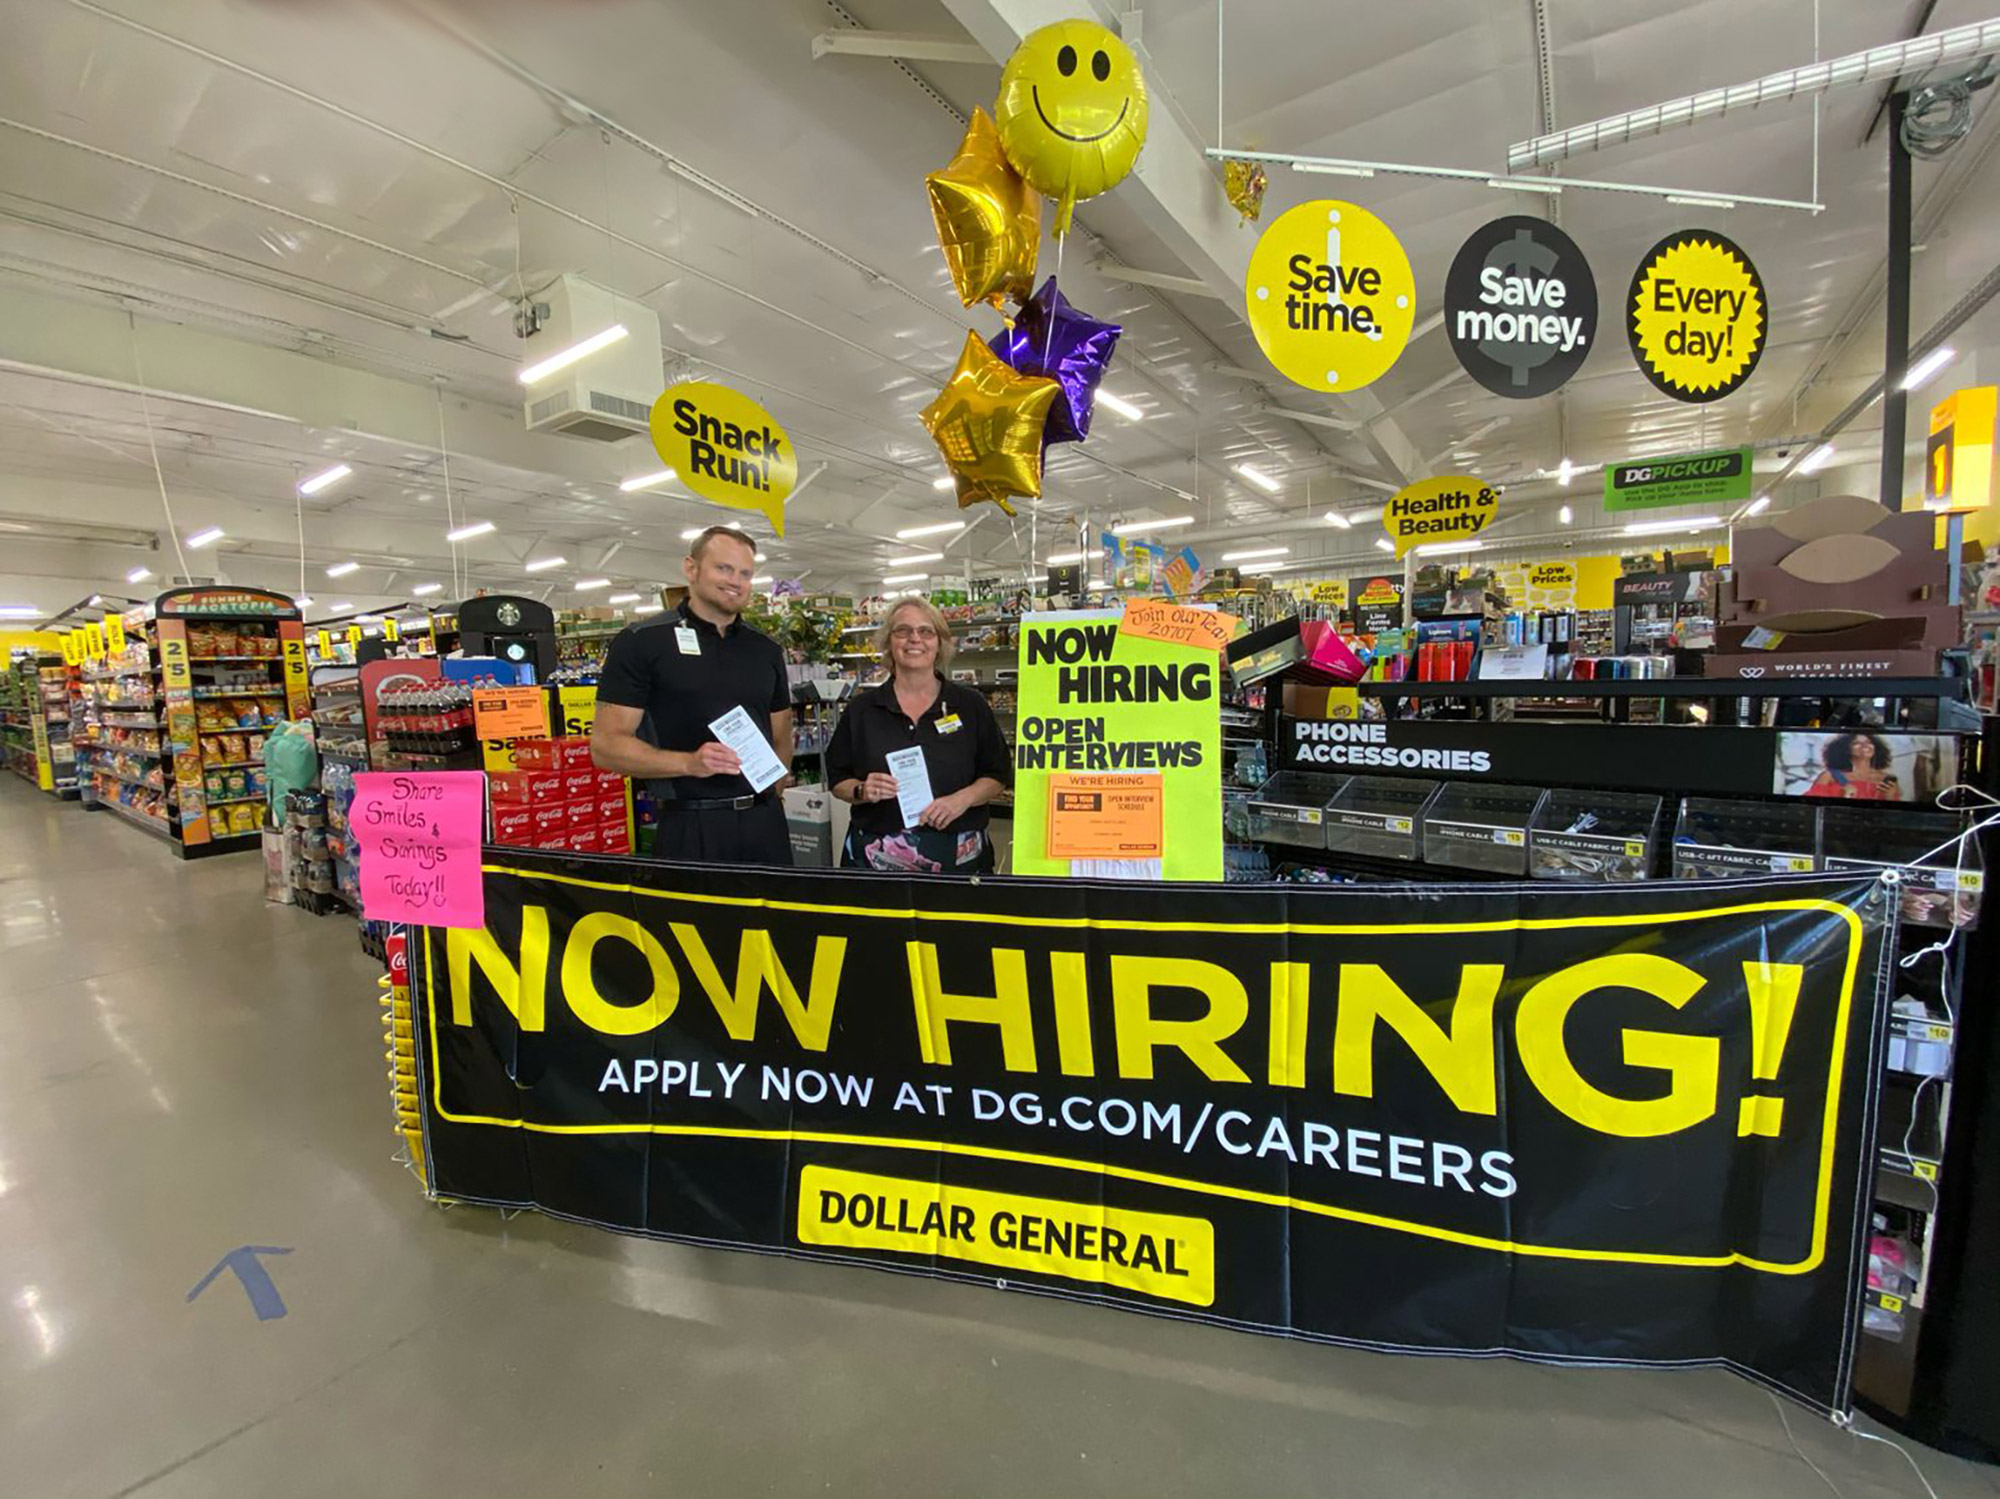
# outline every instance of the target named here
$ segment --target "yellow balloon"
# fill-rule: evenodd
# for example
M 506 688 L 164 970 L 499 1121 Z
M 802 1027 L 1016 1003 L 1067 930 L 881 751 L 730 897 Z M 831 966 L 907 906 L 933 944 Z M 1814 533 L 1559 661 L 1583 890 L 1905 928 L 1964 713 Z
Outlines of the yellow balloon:
M 1041 197 L 1007 163 L 993 119 L 976 107 L 958 151 L 947 168 L 927 175 L 928 193 L 940 244 L 962 303 L 968 307 L 985 300 L 999 308 L 1008 295 L 1021 302 L 1031 294 L 1039 249 Z
M 1068 231 L 1074 202 L 1109 190 L 1129 173 L 1146 140 L 1148 107 L 1144 77 L 1131 51 L 1117 36 L 1094 22 L 1075 20 L 1045 26 L 1025 37 L 1005 65 L 994 112 L 1007 158 L 1032 188 L 1059 201 L 1054 232 L 1059 239 Z
M 920 418 L 959 483 L 961 507 L 985 498 L 999 501 L 1010 495 L 1038 496 L 1041 490 L 1043 429 L 1048 410 L 1060 388 L 1054 379 L 1020 375 L 997 356 L 975 333 L 969 333 L 958 364 L 937 397 L 921 411 Z

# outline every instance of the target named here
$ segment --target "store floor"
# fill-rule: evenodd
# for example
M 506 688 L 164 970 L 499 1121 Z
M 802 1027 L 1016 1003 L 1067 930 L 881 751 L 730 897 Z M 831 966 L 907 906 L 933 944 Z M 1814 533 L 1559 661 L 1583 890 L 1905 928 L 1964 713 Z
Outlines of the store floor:
M 143 833 L 0 776 L 0 1492 L 23 1499 L 473 1493 L 488 1499 L 642 1495 L 926 1494 L 1499 1496 L 1815 1496 L 1827 1490 L 1789 1445 L 1770 1397 L 1725 1373 L 1603 1372 L 1342 1351 L 874 1272 L 646 1242 L 542 1219 L 425 1205 L 392 1136 L 373 978 L 349 921 L 264 906 L 253 856 L 183 864 Z M 1791 1411 L 1799 1442 L 1847 1496 L 1920 1494 L 1902 1458 Z M 187 1296 L 222 1256 L 244 1244 L 289 1249 L 262 1259 L 285 1314 L 260 1320 L 233 1272 Z M 1941 1496 L 2000 1495 L 1996 1473 L 1918 1450 Z

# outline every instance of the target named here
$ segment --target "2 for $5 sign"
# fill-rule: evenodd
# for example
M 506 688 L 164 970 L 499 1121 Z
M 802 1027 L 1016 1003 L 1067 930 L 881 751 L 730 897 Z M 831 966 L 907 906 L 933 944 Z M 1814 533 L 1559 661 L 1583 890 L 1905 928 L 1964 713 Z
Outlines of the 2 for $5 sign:
M 1300 385 L 1329 392 L 1360 389 L 1378 379 L 1395 363 L 1409 340 L 1414 320 L 1415 284 L 1407 254 L 1387 225 L 1367 210 L 1346 202 L 1324 200 L 1298 205 L 1272 222 L 1252 252 L 1246 283 L 1246 317 L 1264 353 L 1281 372 Z

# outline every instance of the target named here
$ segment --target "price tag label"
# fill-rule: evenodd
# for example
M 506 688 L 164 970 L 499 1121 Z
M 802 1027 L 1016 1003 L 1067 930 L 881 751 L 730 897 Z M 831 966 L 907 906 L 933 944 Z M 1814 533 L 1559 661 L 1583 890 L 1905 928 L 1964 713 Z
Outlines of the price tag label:
M 1939 1168 L 1933 1163 L 1920 1160 L 1912 1160 L 1912 1172 L 1917 1178 L 1930 1182 L 1936 1182 Z
M 1493 841 L 1497 844 L 1515 847 L 1523 846 L 1525 842 L 1525 831 L 1518 829 L 1494 828 L 1492 832 Z
M 1322 809 L 1312 808 L 1301 808 L 1298 812 L 1298 821 L 1303 825 L 1322 825 L 1324 816 Z
M 1774 854 L 1770 856 L 1770 866 L 1776 872 L 1811 872 L 1814 860 L 1808 855 Z
M 1957 889 L 1963 892 L 1976 893 L 1983 891 L 1983 871 L 1975 870 L 1957 870 Z
M 1644 856 L 1646 851 L 1646 843 L 1642 840 L 1627 840 L 1624 844 L 1624 849 L 1627 857 L 1639 858 Z
M 1880 1293 L 1879 1298 L 1879 1304 L 1883 1310 L 1893 1313 L 1900 1313 L 1903 1309 L 1905 1304 L 1902 1297 L 1889 1293 Z
M 1402 834 L 1410 834 L 1413 829 L 1413 820 L 1408 817 L 1391 817 L 1385 820 L 1387 828 L 1391 831 Z
M 1924 1033 L 1925 1039 L 1936 1041 L 1950 1041 L 1952 1034 L 1951 1026 L 1940 1023 L 1934 1023 L 1925 1027 Z

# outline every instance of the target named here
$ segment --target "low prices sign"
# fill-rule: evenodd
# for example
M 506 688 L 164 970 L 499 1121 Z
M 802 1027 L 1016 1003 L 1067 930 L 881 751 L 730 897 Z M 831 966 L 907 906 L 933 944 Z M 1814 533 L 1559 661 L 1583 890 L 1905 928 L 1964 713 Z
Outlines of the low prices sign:
M 1498 494 L 1492 487 L 1469 475 L 1453 475 L 1421 481 L 1397 492 L 1384 508 L 1382 520 L 1399 558 L 1416 546 L 1436 542 L 1467 541 L 1477 536 L 1497 514 Z
M 1148 883 L 915 881 L 864 872 L 728 870 L 600 860 L 583 880 L 562 855 L 489 849 L 481 924 L 413 934 L 410 958 L 429 1189 L 448 1198 L 545 1209 L 621 1230 L 983 1281 L 1005 1276 L 1046 1294 L 1363 1346 L 1595 1363 L 1732 1366 L 1830 1413 L 1848 1408 L 1872 1153 L 1873 1043 L 1888 998 L 1893 908 L 1872 873 L 1611 887 L 1398 888 L 1231 886 L 1227 894 Z

